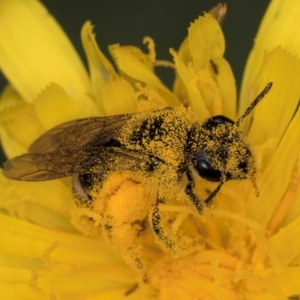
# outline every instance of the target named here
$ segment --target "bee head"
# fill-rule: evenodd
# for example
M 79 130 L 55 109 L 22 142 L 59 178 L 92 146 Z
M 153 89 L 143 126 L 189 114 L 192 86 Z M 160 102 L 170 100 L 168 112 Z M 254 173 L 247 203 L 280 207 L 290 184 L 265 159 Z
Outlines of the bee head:
M 192 165 L 201 177 L 209 181 L 220 182 L 218 190 L 226 180 L 241 180 L 250 178 L 257 192 L 255 180 L 256 174 L 256 169 L 254 157 L 244 135 L 240 130 L 240 126 L 244 119 L 253 109 L 271 88 L 272 84 L 270 82 L 259 95 L 251 104 L 240 118 L 235 122 L 224 116 L 214 116 L 208 119 L 202 124 L 191 130 L 192 140 L 190 147 L 192 154 Z
M 255 172 L 254 158 L 242 132 L 236 127 L 234 122 L 225 116 L 214 116 L 205 121 L 199 128 L 199 133 L 197 149 L 194 153 L 193 158 L 193 165 L 201 177 L 211 181 L 219 182 L 223 180 L 240 180 L 255 176 Z

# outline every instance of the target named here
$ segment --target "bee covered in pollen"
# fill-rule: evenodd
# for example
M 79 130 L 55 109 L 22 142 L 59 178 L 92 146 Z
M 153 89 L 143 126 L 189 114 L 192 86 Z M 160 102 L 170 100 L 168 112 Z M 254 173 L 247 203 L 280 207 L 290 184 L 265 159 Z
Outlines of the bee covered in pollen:
M 52 180 L 71 176 L 73 181 L 73 190 L 78 208 L 82 210 L 82 216 L 88 222 L 99 225 L 102 234 L 111 245 L 120 252 L 124 260 L 143 276 L 145 282 L 147 277 L 146 272 L 150 256 L 143 250 L 152 239 L 156 241 L 156 249 L 151 251 L 158 253 L 162 249 L 168 253 L 178 255 L 183 248 L 192 251 L 198 244 L 190 238 L 177 233 L 184 218 L 176 219 L 176 204 L 188 206 L 197 215 L 202 215 L 206 207 L 209 207 L 225 182 L 229 180 L 239 180 L 250 179 L 257 191 L 255 182 L 256 172 L 254 157 L 244 135 L 239 128 L 243 121 L 272 87 L 270 82 L 236 122 L 222 115 L 210 117 L 202 123 L 198 121 L 191 110 L 182 106 L 174 108 L 169 107 L 154 111 L 75 120 L 60 125 L 46 132 L 30 146 L 28 153 L 11 159 L 4 163 L 4 175 L 11 179 L 25 181 L 41 181 Z M 205 199 L 200 199 L 195 190 L 195 177 L 217 184 Z M 146 196 L 141 200 L 135 199 L 134 193 L 121 199 L 113 197 L 125 181 L 131 186 L 133 191 L 142 189 Z M 168 209 L 172 218 L 165 217 Z M 120 217 L 116 216 L 117 211 Z

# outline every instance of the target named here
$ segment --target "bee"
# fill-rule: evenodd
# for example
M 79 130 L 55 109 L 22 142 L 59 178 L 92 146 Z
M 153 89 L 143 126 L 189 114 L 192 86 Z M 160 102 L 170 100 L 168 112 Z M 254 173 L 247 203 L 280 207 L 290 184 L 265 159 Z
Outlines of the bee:
M 169 107 L 154 111 L 80 119 L 62 124 L 50 130 L 37 139 L 29 148 L 28 153 L 11 159 L 5 162 L 3 173 L 6 177 L 16 180 L 27 181 L 45 181 L 68 177 L 73 177 L 73 189 L 78 205 L 89 207 L 93 206 L 95 191 L 100 191 L 103 184 L 113 172 L 129 171 L 140 175 L 152 184 L 152 189 L 156 194 L 156 199 L 151 208 L 146 211 L 149 216 L 149 222 L 156 239 L 167 249 L 172 252 L 176 247 L 176 241 L 170 238 L 163 228 L 160 207 L 164 202 L 170 191 L 175 190 L 184 175 L 186 179 L 186 185 L 182 187 L 184 195 L 196 213 L 203 214 L 204 209 L 212 204 L 215 197 L 225 182 L 229 180 L 240 180 L 251 179 L 255 187 L 256 168 L 253 154 L 240 127 L 243 121 L 272 87 L 270 82 L 251 104 L 240 118 L 236 122 L 222 115 L 213 116 L 200 123 L 189 109 L 184 107 L 173 108 Z M 206 199 L 199 199 L 195 191 L 195 175 L 208 181 L 217 183 L 215 189 L 210 192 Z M 135 263 L 140 264 L 141 259 L 135 258 Z M 107 224 L 106 229 L 111 230 Z

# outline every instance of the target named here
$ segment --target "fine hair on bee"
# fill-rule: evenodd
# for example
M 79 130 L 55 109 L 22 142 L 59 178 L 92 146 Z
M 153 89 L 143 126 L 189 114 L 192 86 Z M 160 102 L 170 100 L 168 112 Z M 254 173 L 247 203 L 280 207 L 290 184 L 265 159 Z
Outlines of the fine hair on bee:
M 68 177 L 73 177 L 73 187 L 78 205 L 92 207 L 95 193 L 95 185 L 97 191 L 101 190 L 102 185 L 113 172 L 122 172 L 129 171 L 140 175 L 155 184 L 153 188 L 156 194 L 156 201 L 147 208 L 146 212 L 152 231 L 160 245 L 168 251 L 173 252 L 177 249 L 177 240 L 171 238 L 162 225 L 162 215 L 160 207 L 165 203 L 165 199 L 172 190 L 176 190 L 179 181 L 185 176 L 186 182 L 182 192 L 196 213 L 202 214 L 205 207 L 210 206 L 213 200 L 225 182 L 229 180 L 241 180 L 250 179 L 257 190 L 255 181 L 256 175 L 256 169 L 254 157 L 244 135 L 240 129 L 241 124 L 272 87 L 271 81 L 250 105 L 239 119 L 235 122 L 223 115 L 213 116 L 200 123 L 190 109 L 182 106 L 173 108 L 168 107 L 154 111 L 80 119 L 61 124 L 48 131 L 38 138 L 28 149 L 28 153 L 11 159 L 5 162 L 3 173 L 6 177 L 16 180 L 27 181 L 45 181 Z M 211 182 L 217 182 L 216 186 L 205 199 L 200 200 L 195 191 L 195 176 Z M 136 264 L 136 269 L 143 268 L 142 259 L 136 254 L 131 264 Z M 108 222 L 102 227 L 111 233 L 112 225 Z

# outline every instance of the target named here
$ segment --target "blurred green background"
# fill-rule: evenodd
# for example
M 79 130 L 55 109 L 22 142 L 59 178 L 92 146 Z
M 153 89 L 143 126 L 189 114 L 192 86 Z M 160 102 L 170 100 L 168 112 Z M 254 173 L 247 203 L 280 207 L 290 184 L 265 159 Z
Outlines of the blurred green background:
M 87 20 L 91 20 L 95 27 L 97 41 L 104 53 L 108 55 L 107 46 L 116 43 L 124 45 L 135 45 L 143 48 L 142 40 L 145 35 L 152 37 L 155 41 L 158 59 L 170 59 L 169 48 L 177 49 L 187 34 L 188 25 L 205 11 L 211 10 L 219 1 L 206 0 L 101 0 L 76 1 L 56 0 L 44 0 L 43 2 L 51 14 L 57 19 L 68 35 L 81 56 L 85 60 L 80 40 L 80 30 L 83 23 Z M 227 0 L 228 11 L 227 16 L 223 24 L 223 29 L 226 40 L 226 51 L 225 56 L 231 65 L 236 78 L 237 85 L 239 89 L 245 63 L 261 19 L 270 1 L 266 0 L 255 1 L 251 0 Z M 171 88 L 173 79 L 172 73 L 170 69 L 159 68 L 158 73 L 164 82 Z M 5 76 L 0 73 L 0 91 L 6 84 Z M 0 152 L 0 164 L 5 160 L 4 155 Z

